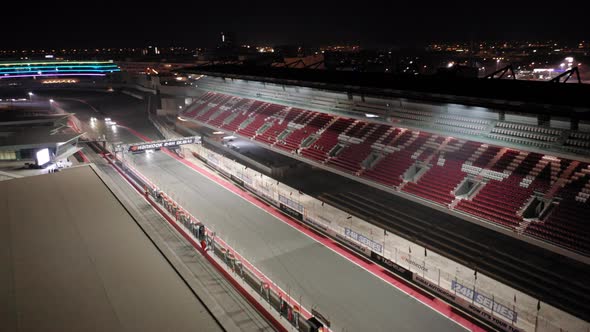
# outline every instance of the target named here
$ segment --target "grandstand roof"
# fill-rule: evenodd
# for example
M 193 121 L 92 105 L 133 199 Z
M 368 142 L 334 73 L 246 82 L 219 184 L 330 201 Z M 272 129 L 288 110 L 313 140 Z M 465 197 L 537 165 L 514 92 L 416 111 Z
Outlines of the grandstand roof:
M 367 73 L 288 68 L 263 67 L 236 65 L 212 65 L 179 69 L 178 72 L 199 74 L 302 86 L 331 90 L 366 94 L 408 98 L 438 102 L 455 103 L 507 109 L 529 113 L 551 114 L 590 120 L 590 85 L 580 84 L 565 84 L 534 81 L 456 78 L 444 76 L 408 76 L 379 73 Z
M 209 331 L 220 330 L 214 320 L 141 230 L 129 213 L 113 194 L 92 166 L 82 166 L 51 174 L 14 179 L 0 182 L 0 285 L 0 326 L 2 331 L 163 331 Z

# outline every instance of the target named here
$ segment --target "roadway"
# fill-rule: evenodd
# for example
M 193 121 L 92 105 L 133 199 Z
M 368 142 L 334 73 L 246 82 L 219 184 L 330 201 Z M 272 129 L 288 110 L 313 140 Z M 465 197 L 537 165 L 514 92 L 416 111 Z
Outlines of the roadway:
M 307 307 L 314 306 L 332 321 L 336 331 L 361 331 L 369 328 L 378 331 L 461 331 L 463 327 L 437 312 L 319 243 L 213 181 L 162 152 L 127 156 L 133 165 L 146 176 L 175 197 L 189 212 L 212 228 L 226 241 L 240 252 L 264 273 Z M 153 128 L 145 125 L 145 115 L 136 110 L 132 112 L 116 104 L 103 108 L 97 117 L 110 116 L 117 122 L 119 114 L 125 117 L 125 124 L 153 138 L 157 137 Z M 93 130 L 98 133 L 105 133 L 110 141 L 135 142 L 139 139 L 123 128 L 105 128 L 100 123 Z M 96 111 L 85 111 L 83 104 L 77 104 L 74 110 L 83 121 Z M 132 113 L 137 117 L 137 121 L 133 119 Z
M 206 258 L 194 250 L 189 242 L 168 223 L 164 221 L 161 215 L 131 186 L 119 174 L 106 160 L 97 154 L 88 151 L 87 156 L 104 175 L 104 181 L 134 218 L 145 233 L 158 248 L 199 299 L 201 303 L 205 305 L 210 313 L 216 318 L 226 331 L 270 331 L 275 330 L 266 320 L 223 276 L 219 271 L 208 262 Z

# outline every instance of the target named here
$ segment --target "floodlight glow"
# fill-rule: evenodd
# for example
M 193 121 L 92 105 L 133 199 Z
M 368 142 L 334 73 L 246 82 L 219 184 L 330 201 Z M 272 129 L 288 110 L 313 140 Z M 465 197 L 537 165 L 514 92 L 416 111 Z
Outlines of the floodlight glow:
M 49 149 L 45 148 L 36 152 L 36 160 L 38 165 L 40 166 L 44 165 L 50 161 L 50 158 Z
M 0 79 L 1 79 L 24 78 L 42 76 L 47 77 L 68 76 L 102 76 L 102 77 L 106 76 L 106 74 L 100 73 L 93 73 L 95 74 L 87 73 L 75 73 L 53 74 L 47 74 L 37 73 L 35 74 L 10 75 L 6 74 L 4 75 L 0 75 Z
M 367 113 L 364 115 L 368 118 L 375 118 L 380 116 L 373 114 Z
M 54 61 L 48 62 L 50 61 L 40 62 L 31 62 L 25 63 L 29 66 L 34 65 L 58 65 L 79 64 L 113 64 L 113 63 L 112 59 L 108 61 Z M 14 62 L 10 63 L 2 63 L 1 62 L 0 67 L 7 66 L 24 65 L 26 64 L 22 62 Z
M 573 57 L 566 57 L 565 59 L 568 63 L 572 63 L 574 59 Z
M 0 63 L 0 78 L 20 78 L 40 76 L 106 76 L 96 74 L 106 74 L 120 71 L 119 67 L 111 61 L 107 62 L 91 61 L 41 61 L 37 62 L 22 62 Z

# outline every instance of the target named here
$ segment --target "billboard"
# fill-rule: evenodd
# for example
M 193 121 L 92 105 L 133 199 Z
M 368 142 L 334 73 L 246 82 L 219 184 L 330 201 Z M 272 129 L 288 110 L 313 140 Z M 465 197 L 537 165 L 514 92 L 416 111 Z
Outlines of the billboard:
M 166 140 L 150 142 L 141 143 L 128 145 L 128 152 L 140 152 L 148 150 L 154 150 L 162 148 L 170 148 L 175 147 L 186 144 L 193 144 L 198 142 L 196 135 L 191 137 L 187 137 L 183 138 Z M 124 147 L 118 146 L 115 151 L 122 151 Z

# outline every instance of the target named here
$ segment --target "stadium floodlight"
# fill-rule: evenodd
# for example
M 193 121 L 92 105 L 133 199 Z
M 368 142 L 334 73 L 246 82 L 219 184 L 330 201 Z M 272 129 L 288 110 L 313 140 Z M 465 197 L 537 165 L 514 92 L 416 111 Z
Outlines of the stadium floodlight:
M 54 103 L 54 100 L 53 99 L 49 99 L 50 104 L 51 103 Z
M 37 165 L 42 166 L 46 164 L 50 161 L 50 157 L 49 150 L 46 148 L 36 152 L 36 157 Z

